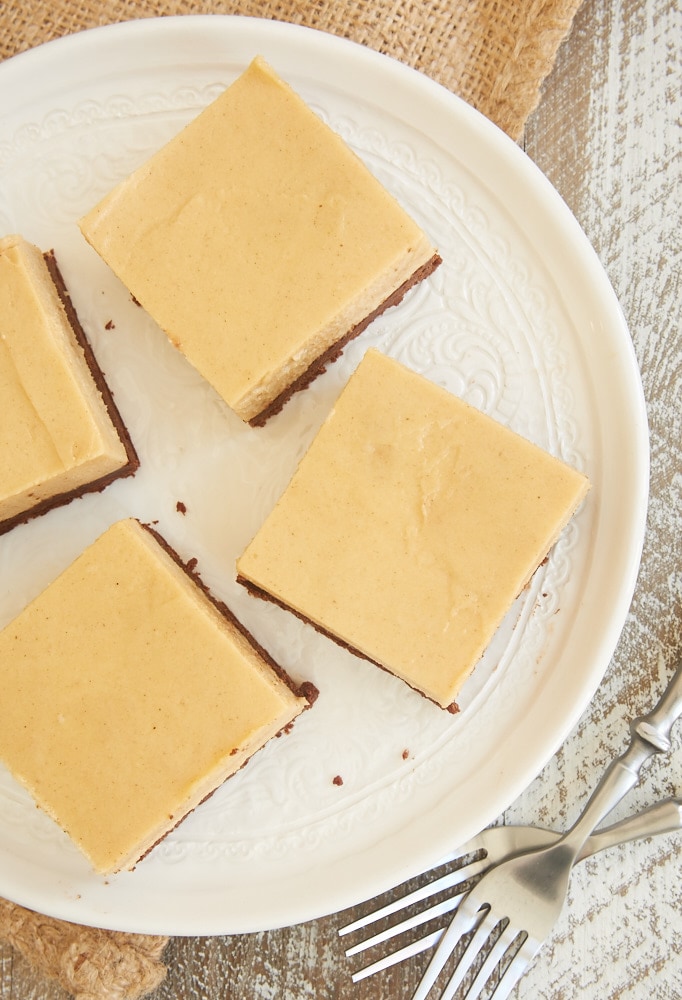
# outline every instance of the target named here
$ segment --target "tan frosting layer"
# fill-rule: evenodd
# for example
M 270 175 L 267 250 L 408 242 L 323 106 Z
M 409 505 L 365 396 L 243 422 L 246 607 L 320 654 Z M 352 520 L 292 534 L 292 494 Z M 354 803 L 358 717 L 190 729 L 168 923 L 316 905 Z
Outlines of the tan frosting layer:
M 83 234 L 184 354 L 244 420 L 250 420 L 309 368 L 315 359 L 365 318 L 435 254 L 427 237 L 353 153 L 259 57 L 228 89 L 168 144 L 101 201 L 80 223 Z
M 90 373 L 40 251 L 17 235 L 0 239 L 0 398 L 3 402 L 0 423 L 0 523 L 52 496 L 76 489 L 127 465 L 127 454 Z
M 241 580 L 255 586 L 340 640 L 399 676 L 444 707 L 450 706 L 512 603 L 536 569 L 590 487 L 585 476 L 399 363 L 371 349 L 356 370 L 299 466 L 292 481 L 236 565 Z
M 152 535 L 133 519 L 115 523 L 0 634 L 0 756 L 41 806 L 66 830 L 100 873 L 132 865 L 219 784 L 302 711 L 307 701 L 293 693 L 239 629 L 229 622 Z

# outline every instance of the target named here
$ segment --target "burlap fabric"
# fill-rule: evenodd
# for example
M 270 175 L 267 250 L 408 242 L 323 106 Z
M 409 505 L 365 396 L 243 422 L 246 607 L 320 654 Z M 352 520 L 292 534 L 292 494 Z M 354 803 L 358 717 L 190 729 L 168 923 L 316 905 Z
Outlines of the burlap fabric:
M 520 139 L 527 119 L 539 101 L 542 82 L 551 70 L 558 47 L 569 30 L 581 0 L 319 0 L 213 0 L 31 0 L 0 0 L 0 60 L 62 35 L 105 24 L 142 17 L 208 13 L 248 15 L 293 22 L 346 37 L 387 54 L 424 72 L 473 105 L 514 139 Z M 153 990 L 166 974 L 161 957 L 167 938 L 99 931 L 54 920 L 0 900 L 0 934 L 45 974 L 56 979 L 79 1000 L 136 1000 Z
M 559 45 L 568 31 L 581 0 L 233 0 L 80 0 L 0 0 L 0 60 L 66 33 L 138 17 L 206 13 L 239 14 L 295 22 L 349 38 L 390 55 L 424 72 L 465 99 L 517 140 L 521 136 L 526 119 L 538 103 L 541 85 L 551 68 Z
M 74 925 L 38 914 L 0 899 L 0 936 L 8 941 L 40 971 L 50 978 L 57 979 L 62 986 L 79 1000 L 137 1000 L 152 991 L 165 977 L 166 969 L 161 960 L 168 938 L 107 931 Z

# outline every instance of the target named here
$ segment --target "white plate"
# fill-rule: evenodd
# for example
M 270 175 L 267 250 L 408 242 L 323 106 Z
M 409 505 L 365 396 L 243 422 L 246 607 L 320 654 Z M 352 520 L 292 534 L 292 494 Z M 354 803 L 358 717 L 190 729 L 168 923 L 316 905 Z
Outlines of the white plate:
M 16 530 L 0 540 L 0 625 L 7 622 L 109 523 L 128 514 L 154 521 L 185 558 L 197 556 L 203 577 L 295 677 L 314 680 L 322 696 L 286 739 L 276 740 L 182 824 L 133 872 L 102 880 L 5 771 L 0 771 L 0 893 L 29 907 L 75 921 L 134 931 L 180 934 L 247 932 L 297 922 L 346 907 L 423 869 L 493 820 L 527 786 L 578 720 L 604 674 L 628 610 L 642 546 L 648 481 L 648 444 L 642 391 L 629 335 L 611 288 L 583 234 L 557 194 L 524 154 L 491 124 L 433 82 L 393 61 L 338 38 L 270 21 L 210 16 L 133 22 L 75 35 L 32 51 L 0 65 L 0 233 L 18 231 L 45 249 L 54 246 L 84 322 L 143 459 L 139 475 Z M 195 114 L 260 52 L 349 143 L 428 231 L 444 257 L 444 266 L 350 346 L 342 360 L 260 431 L 243 426 L 171 347 L 81 238 L 75 220 Z M 270 507 L 363 351 L 371 344 L 386 350 L 588 473 L 594 485 L 587 501 L 503 626 L 463 694 L 461 715 L 446 714 L 382 671 L 344 652 L 280 610 L 249 598 L 234 582 L 234 560 Z

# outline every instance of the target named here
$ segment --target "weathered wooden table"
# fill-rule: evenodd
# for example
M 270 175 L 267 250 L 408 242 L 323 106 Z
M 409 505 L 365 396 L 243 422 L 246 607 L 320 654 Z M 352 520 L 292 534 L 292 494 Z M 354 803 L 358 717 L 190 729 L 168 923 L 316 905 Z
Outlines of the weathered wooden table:
M 596 250 L 620 300 L 630 328 L 642 374 L 651 432 L 651 494 L 645 545 L 638 586 L 619 646 L 598 693 L 565 745 L 506 814 L 505 821 L 564 826 L 575 816 L 609 760 L 624 748 L 629 718 L 651 706 L 664 681 L 658 654 L 663 654 L 668 676 L 682 650 L 682 339 L 680 332 L 682 217 L 682 158 L 680 150 L 680 117 L 682 110 L 682 18 L 677 0 L 585 0 L 526 132 L 525 148 L 570 206 Z M 672 1000 L 682 997 L 682 836 L 673 834 L 659 840 L 620 847 L 579 867 L 572 878 L 568 903 L 552 938 L 518 987 L 516 996 L 547 1000 L 574 998 Z M 170 972 L 152 1000 L 303 1000 L 333 998 L 368 1000 L 408 997 L 418 978 L 420 962 L 352 986 L 336 931 L 349 913 L 267 933 L 221 938 L 172 940 L 166 955 Z M 42 979 L 8 947 L 0 945 L 0 1000 L 65 1000 L 65 992 Z M 640 806 L 682 790 L 682 727 L 677 728 L 672 757 L 651 763 L 626 807 Z

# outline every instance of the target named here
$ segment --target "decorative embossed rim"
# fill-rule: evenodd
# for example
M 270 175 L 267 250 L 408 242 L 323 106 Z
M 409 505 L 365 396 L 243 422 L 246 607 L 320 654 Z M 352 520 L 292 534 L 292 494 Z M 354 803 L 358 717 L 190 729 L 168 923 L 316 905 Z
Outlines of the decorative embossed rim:
M 590 399 L 599 414 L 590 459 L 598 464 L 598 492 L 584 569 L 586 585 L 580 614 L 557 634 L 571 652 L 553 650 L 552 671 L 542 671 L 526 718 L 512 726 L 499 691 L 487 692 L 484 717 L 489 724 L 497 712 L 509 738 L 475 774 L 463 775 L 455 792 L 420 808 L 420 782 L 405 783 L 404 796 L 416 803 L 396 830 L 359 839 L 352 807 L 336 826 L 347 824 L 347 850 L 326 849 L 324 823 L 307 831 L 307 865 L 287 869 L 273 844 L 264 854 L 256 881 L 220 882 L 197 889 L 181 848 L 169 840 L 164 866 L 145 865 L 110 886 L 83 877 L 81 870 L 58 872 L 52 882 L 25 857 L 0 860 L 0 892 L 25 905 L 67 919 L 131 931 L 180 934 L 234 933 L 263 929 L 313 918 L 358 902 L 435 863 L 442 855 L 492 820 L 526 787 L 574 726 L 600 682 L 618 640 L 634 588 L 643 539 L 648 485 L 648 448 L 645 409 L 639 375 L 626 324 L 604 272 L 571 214 L 541 173 L 505 135 L 443 88 L 403 65 L 353 43 L 304 28 L 256 19 L 212 15 L 127 22 L 62 39 L 21 55 L 0 66 L 0 114 L 16 119 L 36 105 L 59 107 L 60 94 L 87 89 L 88 80 L 123 82 L 127 71 L 145 73 L 152 82 L 156 70 L 202 62 L 218 65 L 223 57 L 244 64 L 259 51 L 293 81 L 305 80 L 313 91 L 318 80 L 328 89 L 385 109 L 423 133 L 425 139 L 497 198 L 500 221 L 542 252 L 552 303 L 570 316 L 575 342 L 570 347 L 590 371 Z M 0 165 L 11 152 L 9 141 L 0 142 Z M 97 114 L 97 106 L 82 100 L 82 115 Z M 568 553 L 575 540 L 570 531 L 560 545 Z M 428 786 L 430 761 L 424 762 L 421 785 Z M 529 645 L 528 655 L 542 661 L 543 650 Z M 50 125 L 58 130 L 64 124 L 57 112 Z M 500 691 L 513 694 L 506 676 Z M 216 864 L 221 863 L 221 845 L 213 851 Z M 121 115 L 131 114 L 131 106 L 121 103 Z M 286 858 L 286 838 L 278 847 Z M 380 793 L 373 810 L 382 809 Z

